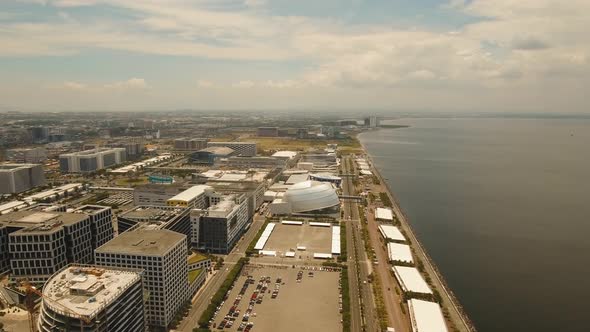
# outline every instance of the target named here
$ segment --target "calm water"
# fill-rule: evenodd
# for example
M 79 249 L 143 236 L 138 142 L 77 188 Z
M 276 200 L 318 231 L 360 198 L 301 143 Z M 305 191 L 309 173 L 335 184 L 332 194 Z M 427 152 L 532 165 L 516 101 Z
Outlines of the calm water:
M 590 331 L 590 120 L 485 119 L 403 119 L 394 123 L 411 125 L 404 129 L 388 129 L 362 134 L 361 138 L 382 173 L 388 180 L 418 235 L 480 331 Z

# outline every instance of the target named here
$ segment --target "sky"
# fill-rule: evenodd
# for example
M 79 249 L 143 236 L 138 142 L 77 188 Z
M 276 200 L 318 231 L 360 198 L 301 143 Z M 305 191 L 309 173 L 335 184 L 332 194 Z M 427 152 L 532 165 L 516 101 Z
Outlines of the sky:
M 194 109 L 199 110 L 246 110 L 388 111 L 543 112 L 590 113 L 587 99 L 590 83 L 590 1 L 586 0 L 254 0 L 1 0 L 0 5 L 0 110 L 45 111 L 118 111 Z

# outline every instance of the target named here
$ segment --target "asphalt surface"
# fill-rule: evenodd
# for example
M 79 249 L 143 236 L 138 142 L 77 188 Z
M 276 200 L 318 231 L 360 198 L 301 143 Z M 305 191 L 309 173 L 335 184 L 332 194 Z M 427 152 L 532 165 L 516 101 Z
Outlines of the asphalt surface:
M 349 218 L 347 226 L 347 249 L 349 257 L 348 262 L 349 279 L 351 306 L 351 331 L 365 331 L 370 332 L 379 330 L 378 320 L 373 297 L 372 285 L 367 282 L 368 278 L 370 266 L 361 234 L 361 229 L 360 220 L 358 212 L 358 205 L 355 201 L 349 200 L 344 201 L 344 220 Z M 345 177 L 342 186 L 343 194 L 354 196 L 357 194 L 351 177 Z M 350 157 L 343 157 L 341 163 L 345 174 L 354 174 L 354 170 L 349 168 L 348 161 Z
M 190 311 L 186 319 L 182 321 L 177 330 L 180 331 L 190 332 L 196 327 L 198 327 L 198 321 L 201 315 L 206 309 L 209 304 L 212 297 L 217 291 L 226 278 L 232 268 L 241 257 L 245 257 L 245 253 L 250 243 L 254 238 L 263 224 L 265 218 L 256 214 L 252 224 L 246 233 L 234 248 L 232 252 L 224 258 L 224 265 L 216 274 L 212 276 L 202 288 L 194 300 Z

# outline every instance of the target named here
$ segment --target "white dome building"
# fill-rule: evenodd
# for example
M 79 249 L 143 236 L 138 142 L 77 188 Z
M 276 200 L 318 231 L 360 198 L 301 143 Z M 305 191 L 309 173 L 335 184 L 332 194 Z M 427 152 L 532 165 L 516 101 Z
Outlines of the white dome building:
M 285 193 L 283 197 L 280 201 L 275 200 L 272 205 L 276 205 L 276 209 L 271 208 L 271 212 L 278 214 L 331 214 L 338 213 L 340 205 L 340 201 L 335 189 L 330 183 L 325 183 L 314 181 L 304 181 L 291 186 Z

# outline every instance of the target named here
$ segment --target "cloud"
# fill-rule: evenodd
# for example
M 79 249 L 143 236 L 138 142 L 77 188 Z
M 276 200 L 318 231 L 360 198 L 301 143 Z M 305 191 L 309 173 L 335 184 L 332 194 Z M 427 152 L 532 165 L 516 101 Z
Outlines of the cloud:
M 255 86 L 256 84 L 256 83 L 252 81 L 247 80 L 245 81 L 240 81 L 233 84 L 232 83 L 232 87 L 239 88 L 251 88 Z
M 104 85 L 104 88 L 111 89 L 125 90 L 132 89 L 130 90 L 147 89 L 148 85 L 144 79 L 138 78 L 132 78 L 128 80 L 116 82 Z
M 216 84 L 210 81 L 206 80 L 198 80 L 197 82 L 197 86 L 200 88 L 211 88 L 216 86 Z
M 85 90 L 89 87 L 87 85 L 82 83 L 70 81 L 71 82 L 66 82 L 62 85 L 67 89 L 76 90 Z
M 549 48 L 550 46 L 546 43 L 540 40 L 533 37 L 528 37 L 526 38 L 516 38 L 511 44 L 513 49 L 520 50 L 540 50 Z
M 85 55 L 97 49 L 166 56 L 179 56 L 226 61 L 232 69 L 210 75 L 213 81 L 201 80 L 195 84 L 205 93 L 211 93 L 206 88 L 223 86 L 219 82 L 238 81 L 224 85 L 233 89 L 216 89 L 223 100 L 223 90 L 228 90 L 252 98 L 253 92 L 259 90 L 278 95 L 316 91 L 346 91 L 348 96 L 376 91 L 406 90 L 420 92 L 423 87 L 436 87 L 441 96 L 466 93 L 475 98 L 488 94 L 490 88 L 534 94 L 540 91 L 549 96 L 557 93 L 551 87 L 565 82 L 574 86 L 587 86 L 590 81 L 590 43 L 586 35 L 590 20 L 590 0 L 576 0 L 558 2 L 551 0 L 494 0 L 448 1 L 443 10 L 468 22 L 449 29 L 427 25 L 415 24 L 406 26 L 389 22 L 360 24 L 347 22 L 345 16 L 320 17 L 275 14 L 268 8 L 260 9 L 267 1 L 245 0 L 170 0 L 164 3 L 152 0 L 46 0 L 45 4 L 63 12 L 62 19 L 0 23 L 0 57 Z M 147 83 L 142 79 L 132 79 L 127 81 L 85 86 L 87 90 L 108 89 L 146 89 Z M 75 6 L 96 6 L 90 19 L 77 20 L 77 12 L 70 9 Z M 114 8 L 125 15 L 114 17 L 100 15 L 102 7 Z M 333 98 L 336 104 L 342 99 L 335 95 L 321 94 L 316 99 Z M 234 63 L 242 65 L 238 73 L 232 72 Z M 194 91 L 195 83 L 188 85 Z M 176 83 L 175 90 L 183 83 Z

